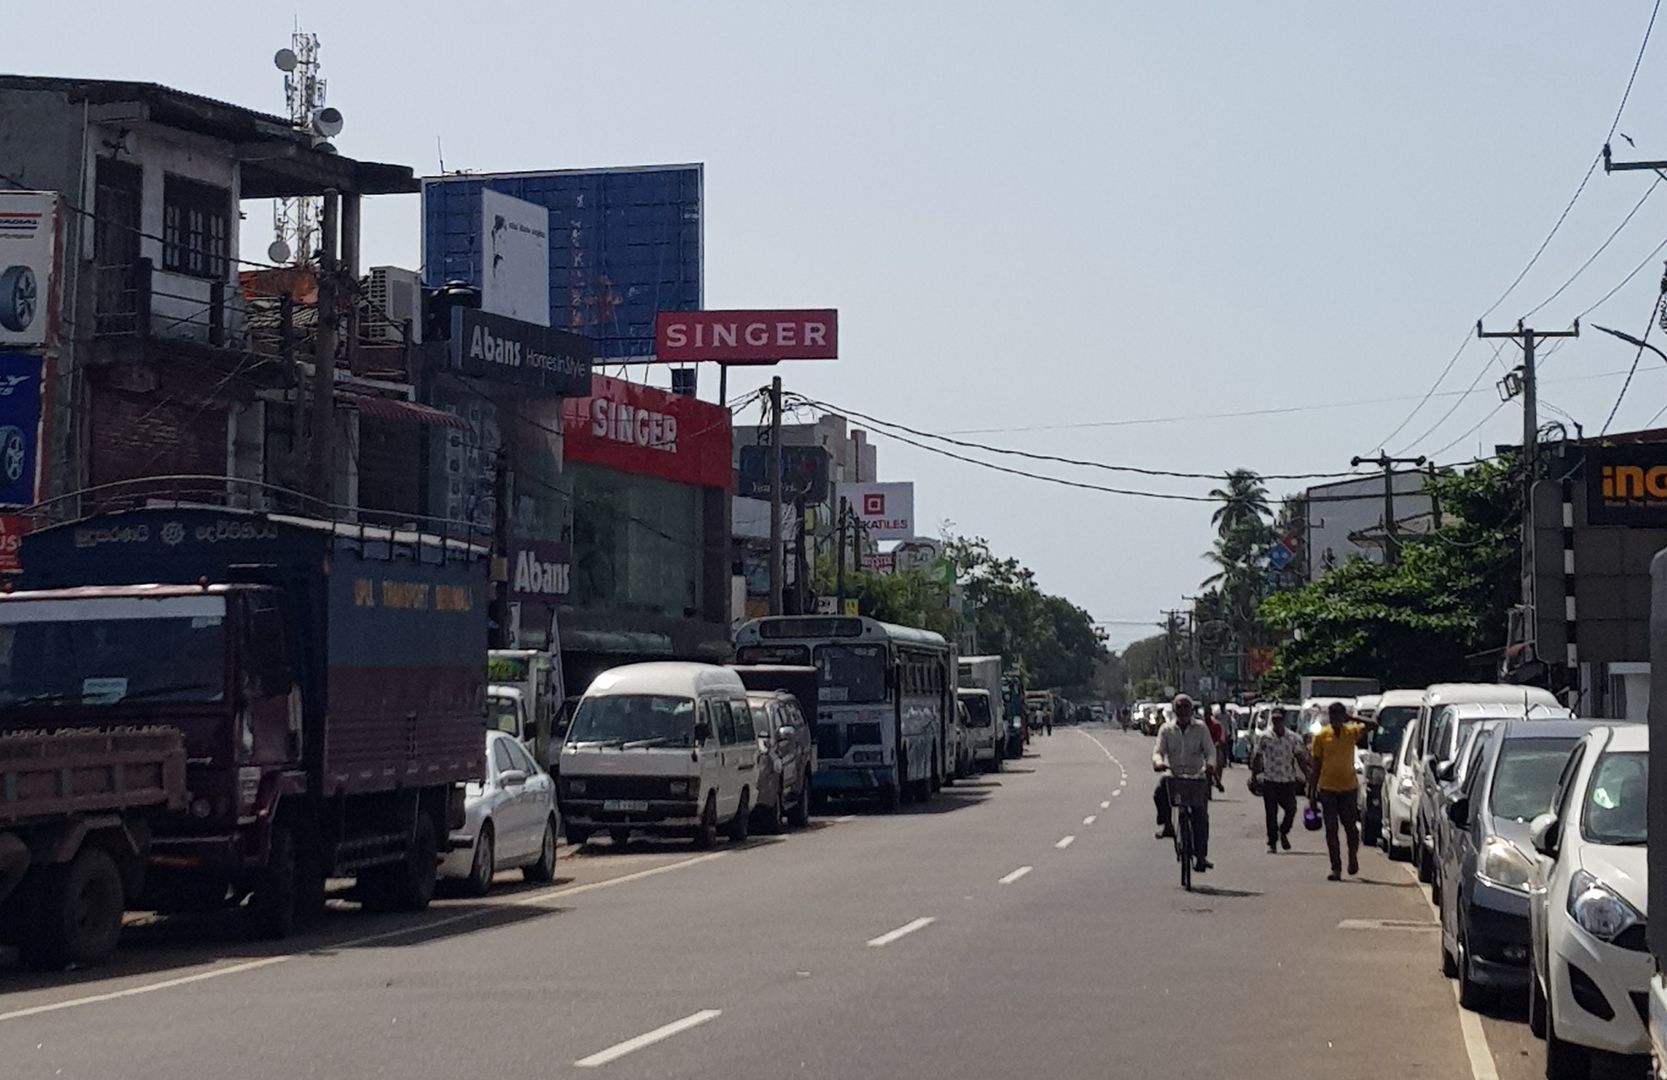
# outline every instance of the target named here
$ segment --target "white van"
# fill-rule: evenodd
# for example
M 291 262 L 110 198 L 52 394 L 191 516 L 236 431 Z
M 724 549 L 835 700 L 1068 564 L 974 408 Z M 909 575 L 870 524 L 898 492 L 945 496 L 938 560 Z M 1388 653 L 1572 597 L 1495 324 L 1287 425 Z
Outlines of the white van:
M 744 841 L 759 774 L 760 748 L 745 687 L 738 675 L 727 668 L 697 663 L 656 662 L 621 666 L 598 674 L 579 702 L 559 757 L 558 789 L 562 819 L 570 842 L 583 843 L 595 832 L 605 831 L 621 846 L 634 830 L 665 836 L 693 836 L 697 846 L 710 846 L 722 824 L 731 840 Z
M 1439 763 L 1433 759 L 1432 737 L 1438 727 L 1445 708 L 1452 705 L 1478 703 L 1518 704 L 1527 710 L 1536 705 L 1548 707 L 1559 715 L 1564 715 L 1562 705 L 1550 691 L 1539 687 L 1491 683 L 1452 683 L 1430 685 L 1423 692 L 1412 738 L 1416 747 L 1414 766 L 1415 790 L 1413 833 L 1413 855 L 1421 882 L 1433 882 L 1434 821 L 1426 820 L 1426 801 L 1418 796 L 1423 789 L 1434 785 L 1433 772 Z

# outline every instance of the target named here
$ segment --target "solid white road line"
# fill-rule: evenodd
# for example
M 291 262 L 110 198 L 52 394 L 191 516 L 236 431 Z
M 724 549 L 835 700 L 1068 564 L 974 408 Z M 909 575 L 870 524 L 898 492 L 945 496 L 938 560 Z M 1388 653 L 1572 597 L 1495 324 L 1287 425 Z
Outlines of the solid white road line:
M 1473 1080 L 1499 1080 L 1498 1074 L 1493 1055 L 1478 1014 L 1464 1008 L 1459 1002 L 1458 986 L 1455 981 L 1450 987 L 1459 1016 L 1462 1038 L 1471 1069 Z M 1433 901 L 1433 895 L 1429 887 L 1418 881 L 1416 869 L 1409 865 L 1403 864 L 1415 886 L 1426 901 L 1439 924 L 1440 912 Z
M 362 946 L 385 940 L 416 935 L 450 925 L 485 918 L 496 912 L 522 906 L 533 906 L 591 891 L 628 883 L 701 863 L 726 855 L 728 851 L 721 850 L 601 881 L 534 892 L 503 905 L 490 905 L 400 928 L 339 942 L 326 941 L 313 943 L 296 952 L 268 957 L 107 992 L 22 1008 L 0 1013 L 0 1022 L 22 1019 L 38 1015 L 141 995 L 276 965 L 318 951 L 332 951 Z
M 1118 768 L 1121 775 L 1126 779 L 1127 774 L 1126 770 L 1121 763 L 1099 739 L 1081 728 L 1077 728 L 1077 732 L 1087 738 L 1103 751 L 1106 757 Z
M 1114 797 L 1120 796 L 1122 793 L 1122 789 L 1120 788 L 1112 793 Z
M 1014 883 L 1032 871 L 1033 867 L 1028 865 L 1020 867 L 999 879 L 999 884 L 1004 885 L 1009 885 Z
M 1088 815 L 1083 820 L 1083 825 L 1088 826 L 1094 824 L 1097 819 L 1097 815 Z
M 1109 800 L 1100 802 L 1100 808 L 1103 810 L 1109 809 L 1111 804 Z
M 1062 850 L 1069 847 L 1075 840 L 1075 835 L 1067 835 L 1060 840 L 1055 845 L 1056 849 Z
M 601 1066 L 687 1030 L 708 1022 L 721 1015 L 721 1010 L 705 1009 L 574 1062 L 576 1067 L 592 1068 Z
M 922 917 L 914 920 L 898 928 L 867 941 L 867 947 L 884 947 L 905 936 L 927 927 L 936 921 L 934 917 Z

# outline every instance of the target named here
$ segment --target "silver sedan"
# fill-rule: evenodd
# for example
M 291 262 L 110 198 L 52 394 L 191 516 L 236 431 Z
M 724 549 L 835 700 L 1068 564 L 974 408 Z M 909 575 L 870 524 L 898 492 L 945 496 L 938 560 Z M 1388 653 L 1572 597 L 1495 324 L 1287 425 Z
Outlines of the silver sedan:
M 471 896 L 487 893 L 497 871 L 520 867 L 527 882 L 548 883 L 554 876 L 559 820 L 553 779 L 533 760 L 513 734 L 496 730 L 486 732 L 486 776 L 482 782 L 467 785 L 465 827 L 451 835 L 452 849 L 441 862 L 440 873 L 443 878 L 462 879 Z

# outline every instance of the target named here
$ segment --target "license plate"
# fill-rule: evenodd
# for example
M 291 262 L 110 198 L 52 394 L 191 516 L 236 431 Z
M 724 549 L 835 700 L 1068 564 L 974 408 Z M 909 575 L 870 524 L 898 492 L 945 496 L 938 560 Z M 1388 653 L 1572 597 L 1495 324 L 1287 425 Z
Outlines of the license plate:
M 648 802 L 644 800 L 625 800 L 613 799 L 604 801 L 603 806 L 604 811 L 627 812 L 644 812 L 648 810 Z

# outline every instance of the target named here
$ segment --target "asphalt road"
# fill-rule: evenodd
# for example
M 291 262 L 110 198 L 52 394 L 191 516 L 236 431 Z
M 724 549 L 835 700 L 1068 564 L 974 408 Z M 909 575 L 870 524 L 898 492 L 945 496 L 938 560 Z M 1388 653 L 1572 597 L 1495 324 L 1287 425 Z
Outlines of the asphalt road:
M 364 916 L 342 902 L 306 936 L 273 945 L 244 942 L 233 919 L 132 926 L 115 964 L 43 977 L 0 967 L 0 1076 L 139 1080 L 201 1078 L 587 1076 L 744 1080 L 785 1077 L 935 1076 L 1186 1079 L 1202 1076 L 1516 1080 L 1539 1073 L 1538 1047 L 1510 1017 L 1462 1020 L 1439 968 L 1430 907 L 1405 869 L 1366 852 L 1361 880 L 1328 884 L 1320 835 L 1299 833 L 1294 853 L 1269 857 L 1261 842 L 1261 811 L 1236 768 L 1214 806 L 1216 869 L 1183 893 L 1170 846 L 1152 840 L 1150 739 L 1099 728 L 1060 728 L 1002 775 L 973 779 L 901 814 L 822 818 L 807 832 L 694 854 L 686 844 L 636 842 L 621 853 L 604 841 L 561 859 L 557 884 L 536 889 L 503 881 L 487 900 L 444 900 L 417 916 Z

